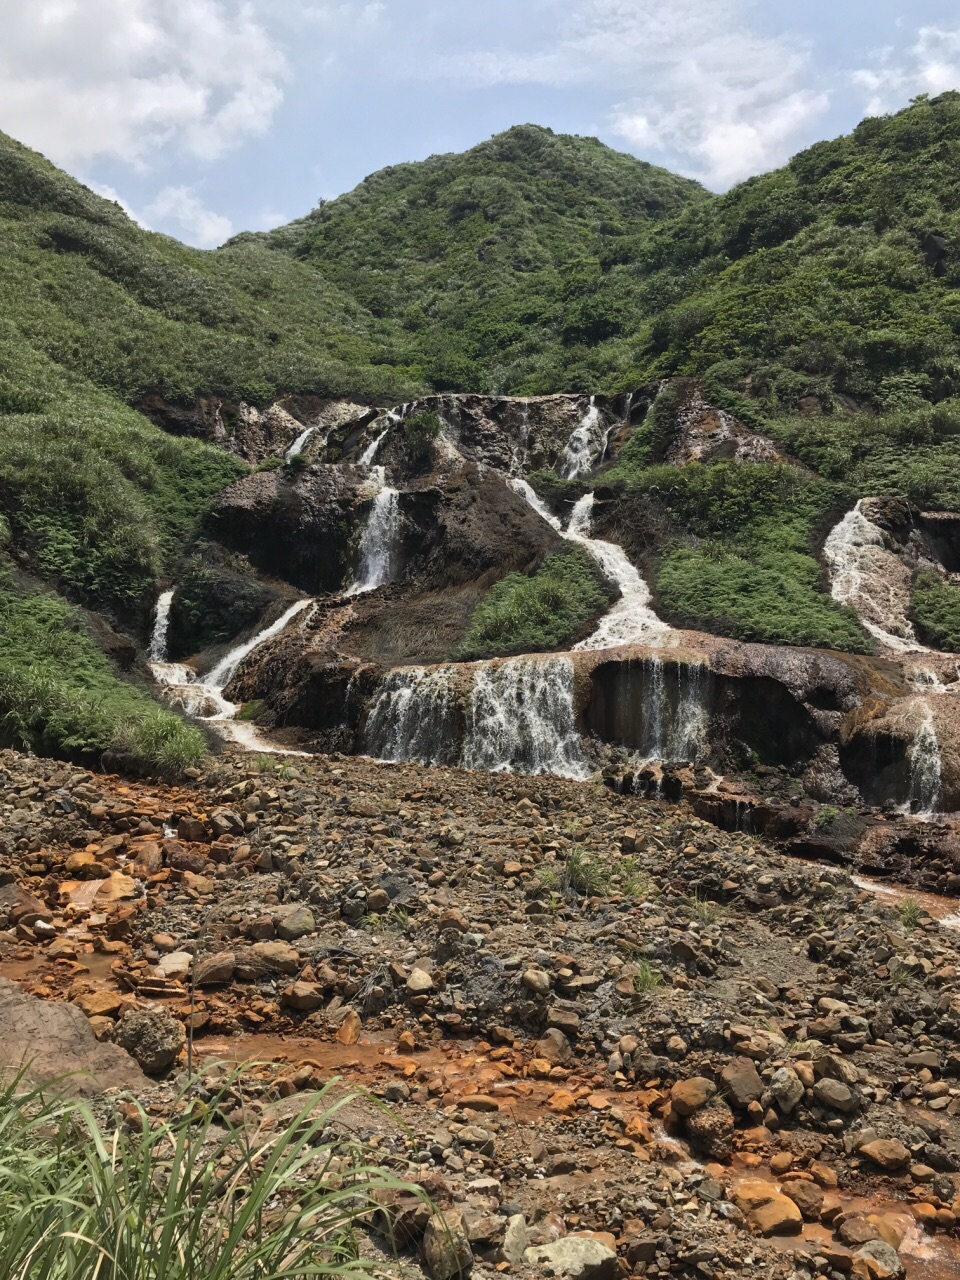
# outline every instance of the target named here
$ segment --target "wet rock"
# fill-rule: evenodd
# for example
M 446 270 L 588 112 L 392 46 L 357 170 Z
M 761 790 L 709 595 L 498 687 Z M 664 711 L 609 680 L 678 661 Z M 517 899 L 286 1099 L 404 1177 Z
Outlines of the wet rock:
M 131 1010 L 123 1015 L 116 1027 L 114 1035 L 115 1042 L 130 1053 L 147 1075 L 159 1075 L 175 1063 L 186 1043 L 186 1034 L 182 1023 L 164 1008 L 143 1008 Z
M 783 1193 L 796 1204 L 805 1220 L 812 1222 L 819 1219 L 824 1200 L 824 1191 L 814 1182 L 803 1179 L 788 1182 L 783 1185 Z
M 736 1187 L 732 1194 L 733 1201 L 745 1216 L 750 1224 L 762 1235 L 796 1234 L 802 1230 L 803 1218 L 800 1209 L 788 1196 L 780 1193 L 773 1184 L 759 1180 L 749 1180 Z
M 538 1268 L 541 1273 L 547 1271 L 555 1275 L 569 1277 L 573 1280 L 617 1280 L 617 1254 L 609 1246 L 590 1236 L 573 1234 L 551 1243 L 528 1248 L 524 1253 L 524 1262 L 529 1266 Z
M 884 1241 L 874 1240 L 866 1243 L 853 1255 L 852 1274 L 860 1280 L 901 1280 L 905 1273 L 905 1269 L 897 1251 Z
M 733 1148 L 734 1116 L 728 1105 L 721 1100 L 715 1099 L 700 1108 L 686 1119 L 686 1132 L 692 1143 L 713 1160 L 724 1161 L 729 1159 Z

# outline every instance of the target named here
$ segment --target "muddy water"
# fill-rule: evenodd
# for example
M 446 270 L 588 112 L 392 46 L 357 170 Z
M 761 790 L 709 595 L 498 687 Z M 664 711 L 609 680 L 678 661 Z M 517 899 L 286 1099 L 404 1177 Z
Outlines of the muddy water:
M 873 894 L 891 905 L 895 905 L 907 901 L 914 903 L 925 911 L 944 928 L 960 932 L 960 903 L 957 899 L 935 894 L 905 888 L 870 877 L 854 875 L 850 878 L 857 887 Z

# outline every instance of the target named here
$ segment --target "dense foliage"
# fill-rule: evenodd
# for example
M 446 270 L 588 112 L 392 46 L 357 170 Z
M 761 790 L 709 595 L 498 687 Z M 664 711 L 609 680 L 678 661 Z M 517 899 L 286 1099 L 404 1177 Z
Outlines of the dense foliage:
M 584 635 L 589 626 L 609 605 L 613 592 L 590 556 L 581 547 L 571 546 L 552 555 L 534 575 L 510 574 L 495 585 L 474 611 L 467 634 L 457 654 L 458 658 L 469 659 L 567 648 Z
M 386 169 L 302 220 L 265 237 L 267 243 L 314 266 L 377 316 L 401 325 L 422 375 L 439 389 L 537 392 L 628 388 L 674 373 L 710 374 L 733 394 L 744 392 L 771 411 L 851 402 L 893 410 L 960 392 L 960 94 L 949 92 L 889 117 L 866 119 L 852 134 L 802 151 L 781 170 L 749 180 L 720 198 L 587 139 L 558 137 L 534 126 L 514 128 L 465 154 Z
M 629 452 L 605 479 L 618 493 L 614 516 L 618 536 L 638 557 L 646 553 L 656 565 L 655 584 L 660 612 L 675 625 L 769 643 L 809 645 L 861 652 L 870 648 L 853 612 L 835 602 L 825 590 L 816 553 L 818 536 L 828 513 L 840 510 L 849 502 L 841 488 L 789 465 L 765 463 L 690 463 L 683 467 L 637 465 L 632 459 L 647 450 L 644 444 Z
M 949 652 L 960 653 L 960 587 L 948 583 L 936 572 L 930 571 L 918 575 L 912 593 L 911 612 L 916 630 L 921 640 L 932 647 Z
M 174 776 L 203 756 L 206 744 L 199 730 L 157 705 L 148 694 L 121 680 L 70 607 L 52 595 L 40 592 L 20 593 L 7 577 L 0 579 L 0 741 L 45 753 L 97 762 L 105 750 L 117 754 L 136 767 Z

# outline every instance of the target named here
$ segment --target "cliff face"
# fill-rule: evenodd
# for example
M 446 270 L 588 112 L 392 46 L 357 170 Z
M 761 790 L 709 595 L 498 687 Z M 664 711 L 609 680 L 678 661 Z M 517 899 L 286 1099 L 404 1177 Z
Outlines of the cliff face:
M 956 660 L 917 642 L 910 619 L 912 582 L 923 571 L 952 582 L 959 523 L 949 512 L 921 512 L 902 500 L 862 500 L 827 531 L 814 598 L 863 619 L 866 655 L 751 642 L 675 627 L 658 616 L 658 567 L 681 538 L 695 548 L 704 535 L 679 523 L 677 500 L 689 475 L 709 494 L 711 521 L 739 519 L 744 486 L 785 474 L 802 495 L 807 473 L 776 443 L 709 402 L 699 381 L 687 379 L 618 396 L 436 396 L 382 410 L 326 406 L 327 424 L 300 432 L 298 448 L 286 462 L 245 477 L 217 497 L 204 533 L 235 575 L 245 573 L 275 600 L 292 588 L 317 598 L 309 614 L 253 650 L 232 675 L 225 696 L 255 706 L 261 731 L 294 735 L 314 749 L 359 752 L 487 768 L 580 773 L 600 768 L 617 788 L 681 787 L 721 824 L 744 820 L 795 837 L 819 803 L 930 812 L 960 807 Z M 554 617 L 565 608 L 564 579 L 549 576 L 571 554 L 583 556 L 611 594 L 552 654 L 519 653 L 515 641 L 539 609 Z M 617 512 L 637 507 L 637 476 L 651 496 L 644 557 L 637 563 L 618 546 Z M 491 657 L 465 664 L 455 657 L 483 617 Z M 730 794 L 709 779 L 740 776 L 745 790 Z M 179 654 L 185 647 L 174 610 L 171 641 Z M 260 415 L 263 421 L 282 422 L 282 407 Z

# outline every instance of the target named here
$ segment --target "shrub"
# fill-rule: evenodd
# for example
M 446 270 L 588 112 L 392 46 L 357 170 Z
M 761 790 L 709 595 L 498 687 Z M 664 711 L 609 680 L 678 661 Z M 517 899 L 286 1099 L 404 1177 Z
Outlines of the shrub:
M 950 652 L 960 652 L 960 588 L 947 582 L 934 570 L 919 574 L 914 584 L 911 605 L 911 615 L 920 638 L 931 647 Z
M 569 646 L 609 604 L 613 591 L 589 556 L 581 547 L 570 547 L 552 555 L 532 578 L 514 572 L 498 582 L 474 611 L 466 636 L 457 653 L 458 658 L 469 659 L 560 649 Z
M 376 1205 L 375 1194 L 388 1189 L 423 1194 L 367 1160 L 360 1146 L 329 1135 L 339 1110 L 358 1101 L 356 1093 L 334 1099 L 335 1081 L 305 1100 L 298 1114 L 283 1125 L 246 1130 L 226 1119 L 243 1090 L 240 1076 L 211 1093 L 205 1086 L 206 1104 L 188 1095 L 178 1100 L 174 1117 L 161 1122 L 139 1107 L 135 1125 L 105 1127 L 83 1103 L 50 1101 L 49 1095 L 24 1091 L 17 1079 L 0 1090 L 0 1273 L 9 1280 L 93 1280 L 106 1276 L 145 1280 L 303 1280 L 306 1276 L 357 1277 L 371 1269 L 359 1256 L 358 1227 Z
M 428 411 L 406 418 L 403 423 L 404 445 L 407 458 L 411 466 L 417 470 L 427 470 L 432 463 L 435 455 L 436 443 L 441 434 L 442 424 L 438 413 Z

